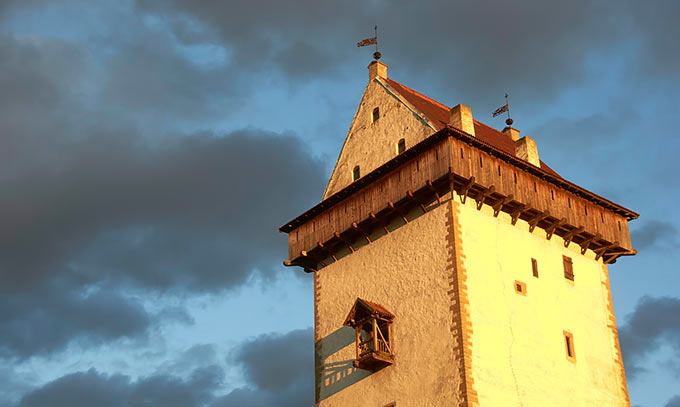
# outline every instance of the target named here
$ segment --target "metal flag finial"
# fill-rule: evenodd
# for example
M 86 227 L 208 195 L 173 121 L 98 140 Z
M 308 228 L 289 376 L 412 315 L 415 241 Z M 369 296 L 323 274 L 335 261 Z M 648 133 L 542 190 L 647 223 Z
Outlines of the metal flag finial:
M 381 56 L 381 54 L 378 50 L 378 40 L 377 25 L 375 25 L 374 28 L 375 35 L 374 37 L 365 39 L 357 43 L 357 47 L 361 47 L 369 45 L 375 44 L 376 48 L 376 50 L 373 55 L 373 56 L 375 60 L 379 60 Z
M 506 121 L 506 125 L 510 126 L 511 125 L 513 124 L 513 120 L 510 118 L 509 105 L 509 96 L 506 92 L 505 94 L 506 104 L 497 109 L 493 112 L 493 117 L 495 117 L 505 112 L 507 112 L 508 119 L 507 117 Z

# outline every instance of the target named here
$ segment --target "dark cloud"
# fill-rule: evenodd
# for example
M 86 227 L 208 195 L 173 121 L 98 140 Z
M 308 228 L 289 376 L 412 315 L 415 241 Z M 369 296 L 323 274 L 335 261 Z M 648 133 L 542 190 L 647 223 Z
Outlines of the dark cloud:
M 77 407 L 121 407 L 136 406 L 198 407 L 205 406 L 214 398 L 213 394 L 223 383 L 223 372 L 218 366 L 210 366 L 194 370 L 186 380 L 180 377 L 160 374 L 133 380 L 128 376 L 118 374 L 106 375 L 93 369 L 63 376 L 25 395 L 19 403 L 18 407 L 64 406 Z
M 314 356 L 313 329 L 308 329 L 292 331 L 284 335 L 262 335 L 241 345 L 235 352 L 234 358 L 243 368 L 245 376 L 249 383 L 248 387 L 236 389 L 216 402 L 216 406 L 293 406 L 314 405 L 314 389 L 313 385 L 314 369 Z
M 0 299 L 0 357 L 15 357 L 24 358 L 39 353 L 49 353 L 63 348 L 75 341 L 89 345 L 125 338 L 132 338 L 145 332 L 152 325 L 152 316 L 137 301 L 125 297 L 118 293 L 102 290 L 86 294 L 69 291 L 60 291 L 62 287 L 55 285 L 47 285 L 24 295 L 3 295 Z
M 677 238 L 678 234 L 677 230 L 673 224 L 669 222 L 654 220 L 649 220 L 631 232 L 631 239 L 634 246 L 639 250 L 655 247 L 677 246 Z
M 668 400 L 664 407 L 680 407 L 680 395 L 677 395 Z
M 110 44 L 104 62 L 80 45 L 63 40 L 0 35 L 0 191 L 0 336 L 0 356 L 21 358 L 58 351 L 70 344 L 96 344 L 144 335 L 156 321 L 182 316 L 182 309 L 163 310 L 152 315 L 132 296 L 150 290 L 160 293 L 183 295 L 198 292 L 215 292 L 241 285 L 255 269 L 268 271 L 285 257 L 285 238 L 275 228 L 308 207 L 323 187 L 323 166 L 294 135 L 247 129 L 226 134 L 208 131 L 189 134 L 167 130 L 178 124 L 167 118 L 172 115 L 178 121 L 208 109 L 214 94 L 205 89 L 224 94 L 217 75 L 183 61 L 161 34 L 145 33 L 134 47 L 124 39 Z M 144 126 L 134 124 L 141 117 L 146 117 Z
M 231 391 L 225 396 L 220 395 L 224 388 L 224 372 L 214 364 L 216 356 L 215 345 L 203 344 L 193 345 L 168 365 L 155 374 L 135 379 L 123 374 L 105 374 L 94 369 L 65 375 L 28 392 L 19 401 L 16 407 L 70 406 L 135 407 L 142 406 L 195 407 L 210 406 L 214 407 L 271 406 L 283 407 L 287 406 L 296 407 L 313 404 L 314 393 L 313 382 L 313 333 L 311 328 L 278 335 L 261 335 L 238 346 L 232 359 L 243 368 L 248 385 Z
M 680 58 L 674 38 L 680 36 L 674 20 L 678 2 L 664 1 L 651 9 L 641 6 L 611 4 L 590 0 L 562 3 L 531 1 L 519 3 L 490 2 L 431 2 L 426 5 L 404 1 L 359 2 L 297 1 L 294 8 L 275 1 L 252 3 L 175 0 L 171 2 L 152 0 L 136 0 L 137 8 L 144 12 L 168 16 L 181 15 L 211 26 L 217 33 L 222 44 L 233 50 L 232 64 L 249 68 L 274 67 L 292 78 L 330 78 L 345 64 L 370 59 L 371 49 L 355 49 L 354 42 L 372 34 L 371 29 L 376 22 L 381 28 L 381 46 L 385 61 L 398 67 L 405 77 L 417 78 L 415 83 L 427 81 L 445 95 L 459 95 L 449 103 L 491 100 L 505 89 L 522 99 L 542 101 L 586 78 L 594 79 L 590 63 L 599 57 L 608 63 L 615 57 L 624 59 L 627 69 L 641 71 L 652 70 L 675 76 L 680 69 L 672 69 Z M 622 43 L 631 44 L 621 52 Z
M 652 297 L 644 296 L 638 303 L 633 313 L 626 316 L 625 322 L 619 329 L 619 336 L 627 374 L 631 379 L 644 370 L 640 365 L 648 355 L 659 349 L 662 345 L 667 344 L 674 350 L 676 357 L 680 358 L 680 299 L 672 297 Z

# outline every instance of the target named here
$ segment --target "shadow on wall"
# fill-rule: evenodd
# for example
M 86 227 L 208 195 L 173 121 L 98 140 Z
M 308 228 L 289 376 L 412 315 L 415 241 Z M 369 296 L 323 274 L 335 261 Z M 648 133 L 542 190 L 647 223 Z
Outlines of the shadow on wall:
M 325 362 L 325 360 L 342 349 L 351 346 L 351 354 L 354 354 L 354 349 L 356 336 L 354 328 L 345 326 L 318 341 L 315 345 L 316 351 L 316 403 L 322 401 L 336 393 L 371 375 L 371 372 L 359 369 L 352 366 L 353 359 L 349 359 L 333 362 Z

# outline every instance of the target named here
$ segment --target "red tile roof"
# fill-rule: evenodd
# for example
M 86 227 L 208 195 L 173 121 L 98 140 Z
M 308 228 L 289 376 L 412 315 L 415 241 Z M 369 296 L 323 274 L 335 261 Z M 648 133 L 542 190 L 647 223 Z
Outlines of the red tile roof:
M 399 83 L 386 77 L 385 80 L 389 85 L 431 121 L 439 130 L 445 128 L 448 121 L 450 108 Z M 515 148 L 513 140 L 505 134 L 474 119 L 475 136 L 479 139 L 509 154 L 515 156 Z M 541 168 L 552 175 L 560 177 L 559 175 L 541 160 Z

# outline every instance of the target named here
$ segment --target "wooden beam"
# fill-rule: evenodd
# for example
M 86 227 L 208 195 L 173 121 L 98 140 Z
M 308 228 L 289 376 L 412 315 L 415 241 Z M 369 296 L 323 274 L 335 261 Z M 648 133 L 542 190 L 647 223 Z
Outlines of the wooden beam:
M 544 230 L 546 230 L 546 239 L 551 241 L 551 237 L 553 236 L 555 230 L 559 227 L 567 223 L 567 219 L 565 217 L 554 222 Z
M 580 243 L 581 251 L 581 255 L 585 254 L 588 249 L 595 241 L 600 239 L 601 237 L 599 233 L 596 234 L 596 235 L 586 239 L 582 242 Z
M 529 224 L 529 232 L 532 233 L 535 228 L 538 224 L 541 221 L 550 216 L 550 214 L 548 210 L 547 210 L 543 212 L 540 212 L 532 217 L 528 222 Z
M 511 225 L 515 225 L 521 214 L 531 209 L 531 207 L 527 204 L 521 204 L 510 213 L 511 217 Z
M 475 181 L 475 177 L 471 176 L 462 186 L 460 191 L 459 194 L 461 201 L 464 205 L 465 202 L 471 187 L 473 186 Z
M 475 198 L 477 205 L 476 204 L 477 210 L 481 209 L 484 203 L 485 198 L 489 196 L 495 192 L 495 187 L 496 186 L 492 185 L 487 188 L 481 191 L 477 195 Z
M 494 213 L 494 217 L 497 217 L 500 212 L 502 209 L 503 205 L 504 205 L 510 202 L 514 199 L 513 194 L 509 194 L 509 195 L 505 197 L 500 199 L 492 205 L 492 206 Z
M 579 227 L 565 234 L 563 237 L 565 243 L 564 244 L 565 247 L 568 247 L 572 241 L 574 237 L 575 237 L 586 230 L 583 226 L 579 226 Z

